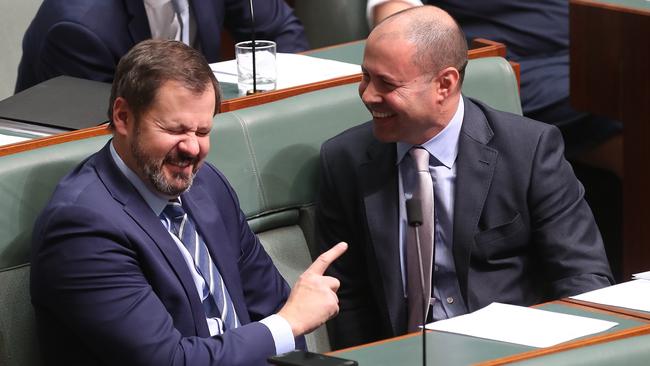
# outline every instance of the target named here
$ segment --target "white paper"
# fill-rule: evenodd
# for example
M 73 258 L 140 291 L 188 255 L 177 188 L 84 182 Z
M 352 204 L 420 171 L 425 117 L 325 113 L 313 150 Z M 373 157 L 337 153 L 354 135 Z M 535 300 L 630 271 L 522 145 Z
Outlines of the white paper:
M 17 136 L 9 135 L 5 135 L 0 133 L 0 146 L 19 142 L 27 140 L 31 139 L 30 138 Z
M 643 311 L 650 312 L 650 281 L 642 279 L 627 282 L 592 291 L 572 297 L 574 299 L 608 305 Z
M 604 331 L 613 327 L 618 324 L 613 322 L 519 306 L 497 303 L 493 303 L 488 306 L 472 313 L 428 324 L 427 329 L 456 333 L 482 338 L 524 345 L 534 347 L 549 347 L 584 336 Z
M 322 81 L 344 76 L 353 75 L 361 73 L 361 69 L 359 65 L 336 61 L 302 55 L 282 53 L 277 53 L 276 58 L 277 74 L 276 89 L 280 89 Z M 211 64 L 210 65 L 217 78 L 220 82 L 237 83 L 237 65 L 236 60 L 230 60 Z
M 632 278 L 635 279 L 639 279 L 650 280 L 650 271 L 645 271 L 647 272 L 644 272 L 633 274 Z

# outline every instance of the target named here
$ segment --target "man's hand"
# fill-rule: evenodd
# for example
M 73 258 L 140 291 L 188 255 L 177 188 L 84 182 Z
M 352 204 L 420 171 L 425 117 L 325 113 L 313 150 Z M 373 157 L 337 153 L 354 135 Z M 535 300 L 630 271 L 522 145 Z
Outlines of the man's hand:
M 294 337 L 311 332 L 338 313 L 338 299 L 336 292 L 340 285 L 339 280 L 333 277 L 323 275 L 328 266 L 348 249 L 347 243 L 340 242 L 325 253 L 321 254 L 299 278 L 294 286 L 286 303 L 278 314 L 288 321 L 291 326 Z

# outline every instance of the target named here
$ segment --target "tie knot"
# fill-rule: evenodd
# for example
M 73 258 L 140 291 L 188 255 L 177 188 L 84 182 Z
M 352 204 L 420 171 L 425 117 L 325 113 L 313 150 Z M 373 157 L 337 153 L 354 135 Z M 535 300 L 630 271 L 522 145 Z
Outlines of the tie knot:
M 173 200 L 168 202 L 163 211 L 163 213 L 171 219 L 174 220 L 178 220 L 182 218 L 185 214 L 185 211 L 182 206 L 180 201 L 176 200 Z
M 415 163 L 417 171 L 424 171 L 429 172 L 429 163 L 430 155 L 428 151 L 420 146 L 417 146 L 412 148 L 409 152 Z

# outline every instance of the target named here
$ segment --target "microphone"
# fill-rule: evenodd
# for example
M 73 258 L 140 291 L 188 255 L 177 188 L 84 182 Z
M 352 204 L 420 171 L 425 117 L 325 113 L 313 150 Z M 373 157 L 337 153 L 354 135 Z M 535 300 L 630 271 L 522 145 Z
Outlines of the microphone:
M 252 60 L 253 66 L 252 64 L 253 76 L 253 94 L 257 93 L 256 84 L 256 50 L 255 27 L 255 22 L 253 4 L 253 0 L 249 0 L 251 19 L 251 31 L 252 53 Z
M 422 297 L 423 322 L 422 327 L 422 365 L 426 366 L 426 318 L 429 301 L 426 295 L 424 275 L 423 274 L 423 267 L 421 251 L 421 246 L 419 236 L 419 226 L 421 226 L 423 222 L 421 202 L 419 199 L 412 198 L 405 201 L 406 207 L 407 221 L 409 226 L 413 227 L 415 233 L 415 237 L 418 257 L 419 259 L 418 263 L 421 286 L 423 292 Z

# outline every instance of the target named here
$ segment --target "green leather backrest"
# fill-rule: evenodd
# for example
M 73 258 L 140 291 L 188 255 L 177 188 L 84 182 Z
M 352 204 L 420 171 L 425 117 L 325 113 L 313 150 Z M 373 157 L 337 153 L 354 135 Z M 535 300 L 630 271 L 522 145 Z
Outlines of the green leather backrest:
M 464 95 L 480 100 L 484 102 L 493 108 L 504 111 L 517 114 L 522 116 L 522 111 L 518 85 L 515 73 L 508 61 L 501 57 L 486 57 L 469 60 L 466 70 L 462 91 Z
M 32 228 L 36 218 L 45 205 L 59 180 L 81 161 L 92 153 L 100 149 L 109 137 L 101 136 L 51 146 L 0 157 L 0 201 L 2 205 L 0 212 L 0 269 L 28 263 Z

